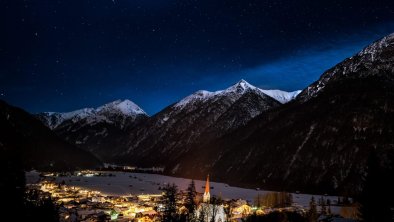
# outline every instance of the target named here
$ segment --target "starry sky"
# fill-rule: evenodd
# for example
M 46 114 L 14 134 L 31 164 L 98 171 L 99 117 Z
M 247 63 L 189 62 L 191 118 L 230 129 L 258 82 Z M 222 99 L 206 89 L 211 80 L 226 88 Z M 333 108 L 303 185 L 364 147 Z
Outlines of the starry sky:
M 200 89 L 213 90 L 225 89 L 242 78 L 256 86 L 267 89 L 280 89 L 290 91 L 304 88 L 315 80 L 327 69 L 357 52 L 370 43 L 394 31 L 394 0 L 388 0 L 221 0 L 19 0 L 1 0 L 0 5 L 0 98 L 33 113 L 45 111 L 69 111 L 85 107 L 94 107 L 118 99 L 131 99 L 151 115 L 182 98 Z

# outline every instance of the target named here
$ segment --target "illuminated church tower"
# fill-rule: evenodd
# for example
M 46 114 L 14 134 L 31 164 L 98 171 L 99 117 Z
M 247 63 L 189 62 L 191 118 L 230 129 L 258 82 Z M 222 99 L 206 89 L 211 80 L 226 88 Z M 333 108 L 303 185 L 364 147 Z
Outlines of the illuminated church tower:
M 209 203 L 210 201 L 210 187 L 209 180 L 209 176 L 208 174 L 205 187 L 205 191 L 203 195 L 203 202 L 205 203 Z

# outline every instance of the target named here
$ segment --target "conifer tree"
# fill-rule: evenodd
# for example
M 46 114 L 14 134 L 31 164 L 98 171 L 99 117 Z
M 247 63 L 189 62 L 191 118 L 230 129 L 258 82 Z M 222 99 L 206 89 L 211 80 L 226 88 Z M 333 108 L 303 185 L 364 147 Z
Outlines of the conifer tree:
M 320 211 L 322 215 L 327 215 L 327 214 L 326 202 L 323 197 L 321 197 L 321 202 L 320 200 L 321 204 L 321 211 Z
M 331 203 L 330 199 L 327 199 L 327 214 L 330 215 L 332 214 L 331 209 Z
M 208 212 L 207 212 L 208 210 L 206 205 L 205 204 L 201 204 L 200 207 L 200 209 L 198 219 L 197 221 L 200 222 L 206 222 L 206 218 L 208 217 Z
M 215 219 L 217 215 L 219 209 L 219 205 L 220 206 L 222 201 L 221 200 L 221 199 L 215 196 L 214 195 L 211 199 L 210 210 L 210 216 L 211 214 L 210 222 L 215 222 Z
M 177 205 L 176 207 L 177 201 L 177 197 L 178 189 L 176 185 L 172 184 L 173 185 L 168 185 L 162 189 L 165 191 L 162 197 L 162 203 L 164 208 L 163 213 L 162 221 L 169 222 L 175 222 L 177 218 Z
M 318 217 L 316 203 L 314 198 L 313 195 L 309 204 L 309 210 L 307 216 L 308 214 L 308 221 L 311 222 L 316 222 Z
M 188 215 L 187 217 L 188 221 L 193 221 L 194 219 L 195 212 L 196 206 L 196 191 L 195 184 L 194 180 L 192 180 L 187 189 L 187 196 L 185 202 L 185 207 L 186 207 L 188 211 Z

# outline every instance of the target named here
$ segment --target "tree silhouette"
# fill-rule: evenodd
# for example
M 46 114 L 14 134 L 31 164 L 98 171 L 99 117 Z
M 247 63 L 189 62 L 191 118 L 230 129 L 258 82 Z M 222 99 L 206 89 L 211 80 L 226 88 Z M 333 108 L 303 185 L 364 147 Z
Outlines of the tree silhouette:
M 224 212 L 226 216 L 226 222 L 229 222 L 231 218 L 232 210 L 231 206 L 230 205 L 226 205 L 225 207 L 224 205 Z
M 320 211 L 322 215 L 327 215 L 327 211 L 326 202 L 324 198 L 322 197 L 321 196 L 320 203 L 321 209 Z
M 313 196 L 312 196 L 311 200 L 309 204 L 309 210 L 307 215 L 308 217 L 308 221 L 311 222 L 316 222 L 318 217 L 317 210 L 317 208 L 315 200 Z
M 48 222 L 54 222 L 59 221 L 59 218 L 57 208 L 54 204 L 52 200 L 50 195 L 39 190 L 31 189 L 33 190 L 28 190 L 25 195 L 25 209 L 26 217 L 30 219 L 39 221 Z
M 194 180 L 192 180 L 187 189 L 187 194 L 185 202 L 185 207 L 186 207 L 188 211 L 187 220 L 189 221 L 193 221 L 195 216 L 196 202 L 196 191 L 195 184 Z
M 209 206 L 210 206 L 210 213 L 211 217 L 210 221 L 213 222 L 215 222 L 216 217 L 219 209 L 219 207 L 222 203 L 222 200 L 219 198 L 215 196 L 214 195 L 211 199 L 211 202 Z
M 163 189 L 164 193 L 161 200 L 162 203 L 164 208 L 163 213 L 162 221 L 169 222 L 173 222 L 177 221 L 177 196 L 178 190 L 177 185 L 173 184 L 171 185 L 166 185 Z
M 331 209 L 331 203 L 330 199 L 327 199 L 327 214 L 330 215 L 332 214 Z
M 208 205 L 204 204 L 201 204 L 200 207 L 199 216 L 197 221 L 200 222 L 207 222 L 206 219 L 207 217 L 208 219 L 209 214 L 208 214 L 209 212 Z
M 393 215 L 394 203 L 393 186 L 392 178 L 394 174 L 393 169 L 382 168 L 379 163 L 379 159 L 375 151 L 376 150 L 372 150 L 369 156 L 367 164 L 367 174 L 364 180 L 364 184 L 362 192 L 358 198 L 359 206 L 359 216 L 362 221 L 367 222 L 394 221 Z

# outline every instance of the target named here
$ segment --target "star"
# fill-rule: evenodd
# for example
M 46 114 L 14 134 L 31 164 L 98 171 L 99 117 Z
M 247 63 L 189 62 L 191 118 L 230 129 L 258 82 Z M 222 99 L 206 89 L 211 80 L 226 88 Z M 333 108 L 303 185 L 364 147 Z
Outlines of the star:
M 387 31 L 394 30 L 391 20 L 393 13 L 392 0 L 382 0 L 385 4 L 368 3 L 358 4 L 356 0 L 350 0 L 337 6 L 330 0 L 322 0 L 317 4 L 306 4 L 300 0 L 287 4 L 283 1 L 257 1 L 253 0 L 235 1 L 129 1 L 107 0 L 105 4 L 100 1 L 89 1 L 83 8 L 79 8 L 65 0 L 50 1 L 46 7 L 38 7 L 27 0 L 22 0 L 21 8 L 8 6 L 4 15 L 8 24 L 2 37 L 7 43 L 0 47 L 1 54 L 7 55 L 1 62 L 0 98 L 5 98 L 22 106 L 30 111 L 45 111 L 41 105 L 34 103 L 35 99 L 41 97 L 46 101 L 53 101 L 62 92 L 66 102 L 52 103 L 54 109 L 69 109 L 78 108 L 80 99 L 77 95 L 87 93 L 89 103 L 101 104 L 110 100 L 109 95 L 114 95 L 111 99 L 133 96 L 151 113 L 159 112 L 167 99 L 173 101 L 200 89 L 219 90 L 243 77 L 257 85 L 269 82 L 275 88 L 294 90 L 307 86 L 325 70 L 348 55 L 342 48 L 354 52 L 364 45 L 358 43 L 366 43 L 384 36 Z M 316 60 L 326 51 L 334 55 L 332 60 L 320 59 L 318 64 L 305 65 L 300 68 L 288 68 L 293 64 L 304 64 L 303 55 L 310 55 L 316 49 Z M 162 90 L 157 97 L 151 96 L 158 80 L 166 79 L 170 80 Z M 13 92 L 13 88 L 28 88 L 33 81 L 40 89 L 31 93 L 26 90 L 20 93 L 23 97 Z M 280 78 L 274 73 L 285 73 Z M 134 88 L 138 88 L 138 94 L 134 95 Z M 51 92 L 55 88 L 60 90 L 55 93 Z M 333 53 L 334 48 L 338 49 L 338 53 Z M 62 88 L 66 81 L 68 87 Z M 53 81 L 56 77 L 62 81 Z M 96 96 L 99 89 L 101 96 Z M 268 64 L 277 64 L 275 67 Z

